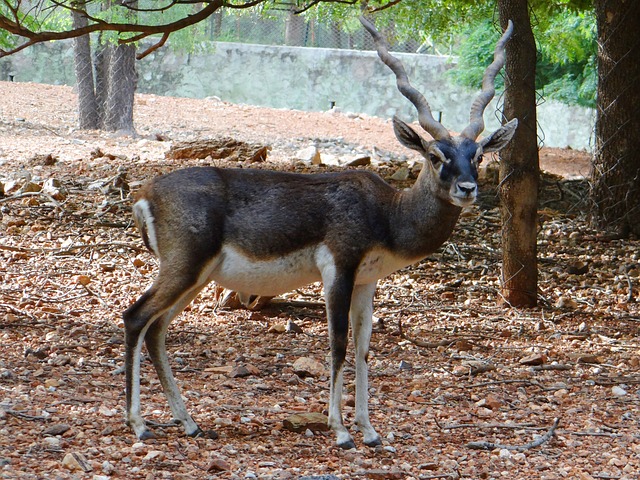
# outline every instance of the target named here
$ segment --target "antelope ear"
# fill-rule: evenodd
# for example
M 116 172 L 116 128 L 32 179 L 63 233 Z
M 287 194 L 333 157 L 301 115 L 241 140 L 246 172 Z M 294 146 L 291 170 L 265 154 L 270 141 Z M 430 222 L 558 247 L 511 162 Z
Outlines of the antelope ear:
M 492 152 L 501 150 L 512 138 L 518 125 L 518 119 L 512 119 L 487 137 L 482 139 L 479 143 L 484 153 Z
M 415 132 L 415 130 L 396 116 L 393 116 L 393 126 L 395 135 L 401 144 L 406 147 L 424 154 L 426 153 L 426 151 L 422 137 Z

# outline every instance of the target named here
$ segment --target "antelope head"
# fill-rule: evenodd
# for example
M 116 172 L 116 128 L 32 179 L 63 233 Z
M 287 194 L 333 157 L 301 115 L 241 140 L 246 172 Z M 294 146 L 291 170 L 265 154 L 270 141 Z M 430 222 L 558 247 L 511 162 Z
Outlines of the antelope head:
M 405 122 L 394 116 L 393 121 L 394 132 L 401 144 L 420 153 L 426 159 L 425 168 L 429 169 L 435 182 L 435 194 L 452 204 L 461 207 L 468 206 L 475 201 L 477 193 L 478 166 L 485 153 L 498 151 L 506 145 L 513 136 L 518 123 L 517 119 L 511 120 L 486 137 L 477 140 L 484 129 L 483 112 L 495 94 L 495 77 L 505 63 L 505 45 L 513 31 L 513 25 L 510 20 L 507 28 L 495 47 L 493 62 L 488 66 L 483 75 L 482 90 L 471 106 L 470 123 L 458 136 L 452 136 L 446 128 L 433 117 L 430 106 L 424 96 L 410 84 L 407 74 L 400 60 L 390 54 L 388 44 L 369 19 L 362 15 L 360 21 L 373 38 L 380 58 L 395 74 L 398 90 L 416 107 L 419 125 L 433 138 L 427 141 Z

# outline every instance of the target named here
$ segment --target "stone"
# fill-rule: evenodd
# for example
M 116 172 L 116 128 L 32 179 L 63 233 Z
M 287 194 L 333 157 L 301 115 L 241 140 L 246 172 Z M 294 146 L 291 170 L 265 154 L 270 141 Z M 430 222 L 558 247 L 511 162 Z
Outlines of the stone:
M 410 172 L 409 168 L 403 166 L 399 168 L 392 174 L 390 178 L 395 181 L 404 181 L 408 179 L 410 174 Z
M 576 309 L 578 306 L 577 302 L 573 299 L 569 297 L 565 296 L 560 296 L 562 297 L 559 297 L 555 304 L 556 308 L 567 309 Z
M 298 325 L 296 323 L 289 319 L 287 322 L 285 329 L 287 333 L 303 333 L 303 329 Z
M 56 179 L 51 178 L 46 180 L 43 184 L 42 188 L 42 192 L 50 196 L 56 200 L 61 201 L 66 200 L 66 191 L 63 187 L 60 181 Z
M 614 396 L 621 397 L 627 395 L 628 392 L 623 388 L 617 385 L 612 387 L 611 391 Z
M 350 167 L 357 166 L 367 166 L 371 164 L 371 157 L 369 156 L 359 156 L 351 160 L 347 160 L 345 161 L 345 165 Z
M 229 377 L 234 378 L 242 378 L 247 377 L 251 375 L 251 373 L 247 367 L 241 365 L 235 368 L 230 372 L 229 373 Z
M 101 468 L 104 474 L 111 475 L 115 470 L 115 466 L 111 463 L 110 462 L 105 460 L 101 465 Z
M 206 468 L 207 472 L 217 472 L 228 471 L 231 467 L 229 463 L 224 460 L 220 458 L 215 458 L 210 461 Z
M 275 324 L 277 325 L 273 325 L 268 329 L 268 333 L 272 333 L 279 334 L 285 333 L 287 330 L 287 325 L 283 324 Z
M 76 452 L 71 452 L 66 454 L 62 461 L 62 466 L 67 469 L 71 471 L 79 471 L 88 472 L 92 471 L 92 467 L 83 454 Z
M 327 374 L 327 371 L 322 363 L 312 358 L 308 357 L 299 357 L 294 363 L 292 368 L 295 373 L 301 377 L 311 376 L 312 377 L 317 377 L 322 376 Z
M 327 475 L 310 475 L 302 476 L 298 477 L 298 480 L 342 480 L 338 477 L 334 475 L 329 474 Z
M 308 429 L 312 431 L 329 431 L 328 422 L 328 417 L 321 413 L 311 412 L 309 413 L 300 413 L 291 415 L 283 421 L 284 428 L 290 431 L 298 433 L 303 433 Z
M 54 424 L 45 429 L 42 433 L 43 436 L 54 436 L 61 435 L 68 431 L 71 427 L 67 424 Z
M 545 363 L 546 361 L 546 356 L 543 354 L 534 354 L 528 356 L 521 359 L 520 359 L 519 363 L 522 365 L 533 366 L 541 365 Z
M 297 159 L 309 164 L 316 165 L 322 164 L 321 155 L 316 146 L 310 146 L 305 148 L 298 150 L 294 156 Z
M 156 450 L 152 450 L 147 453 L 143 459 L 143 461 L 149 461 L 156 460 L 161 461 L 165 458 L 165 453 L 162 451 Z
M 369 470 L 364 473 L 364 477 L 368 479 L 377 480 L 386 480 L 403 479 L 407 476 L 403 472 L 398 469 L 393 468 L 388 470 L 382 469 Z

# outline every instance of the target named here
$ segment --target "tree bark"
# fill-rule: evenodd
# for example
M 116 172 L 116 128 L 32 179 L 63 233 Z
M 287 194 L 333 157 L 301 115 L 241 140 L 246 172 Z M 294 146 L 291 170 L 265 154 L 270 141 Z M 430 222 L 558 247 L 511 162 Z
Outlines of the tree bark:
M 108 85 L 108 69 L 111 49 L 109 45 L 104 44 L 99 41 L 94 53 L 95 85 L 95 93 L 98 110 L 99 124 L 99 128 L 103 129 L 105 124 L 105 111 L 104 111 L 107 99 Z
M 539 173 L 537 134 L 535 82 L 536 47 L 530 21 L 528 1 L 524 0 L 498 0 L 501 27 L 505 29 L 509 18 L 514 24 L 514 33 L 506 48 L 504 111 L 506 119 L 518 118 L 519 126 L 510 144 L 501 152 L 499 193 L 501 200 L 503 265 L 502 269 L 501 290 L 503 301 L 515 307 L 534 307 L 537 303 L 537 204 Z
M 73 39 L 74 63 L 77 87 L 78 103 L 78 124 L 80 129 L 98 129 L 100 124 L 97 100 L 96 101 L 90 38 L 89 34 Z M 72 11 L 73 28 L 80 28 L 85 27 L 88 23 L 87 18 L 78 11 Z M 82 8 L 83 4 L 78 3 L 75 7 Z
M 135 65 L 135 55 L 136 49 L 134 45 L 127 44 L 111 47 L 108 75 L 108 86 L 106 102 L 104 112 L 104 129 L 112 131 L 117 131 L 128 134 L 134 134 L 133 111 L 134 98 L 137 82 L 137 75 Z
M 611 231 L 625 237 L 632 233 L 640 237 L 640 137 L 640 90 L 637 84 L 640 77 L 640 45 L 638 34 L 640 27 L 640 2 L 636 0 L 598 0 L 595 2 L 598 33 L 598 77 L 596 131 L 596 141 L 591 179 L 591 222 L 595 228 Z

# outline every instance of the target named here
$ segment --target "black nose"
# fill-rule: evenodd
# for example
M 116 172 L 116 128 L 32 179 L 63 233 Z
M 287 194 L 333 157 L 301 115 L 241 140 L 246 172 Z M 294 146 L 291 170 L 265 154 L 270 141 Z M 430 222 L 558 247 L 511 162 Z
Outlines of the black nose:
M 467 195 L 474 193 L 477 187 L 476 183 L 470 182 L 458 182 L 457 186 L 461 192 Z

